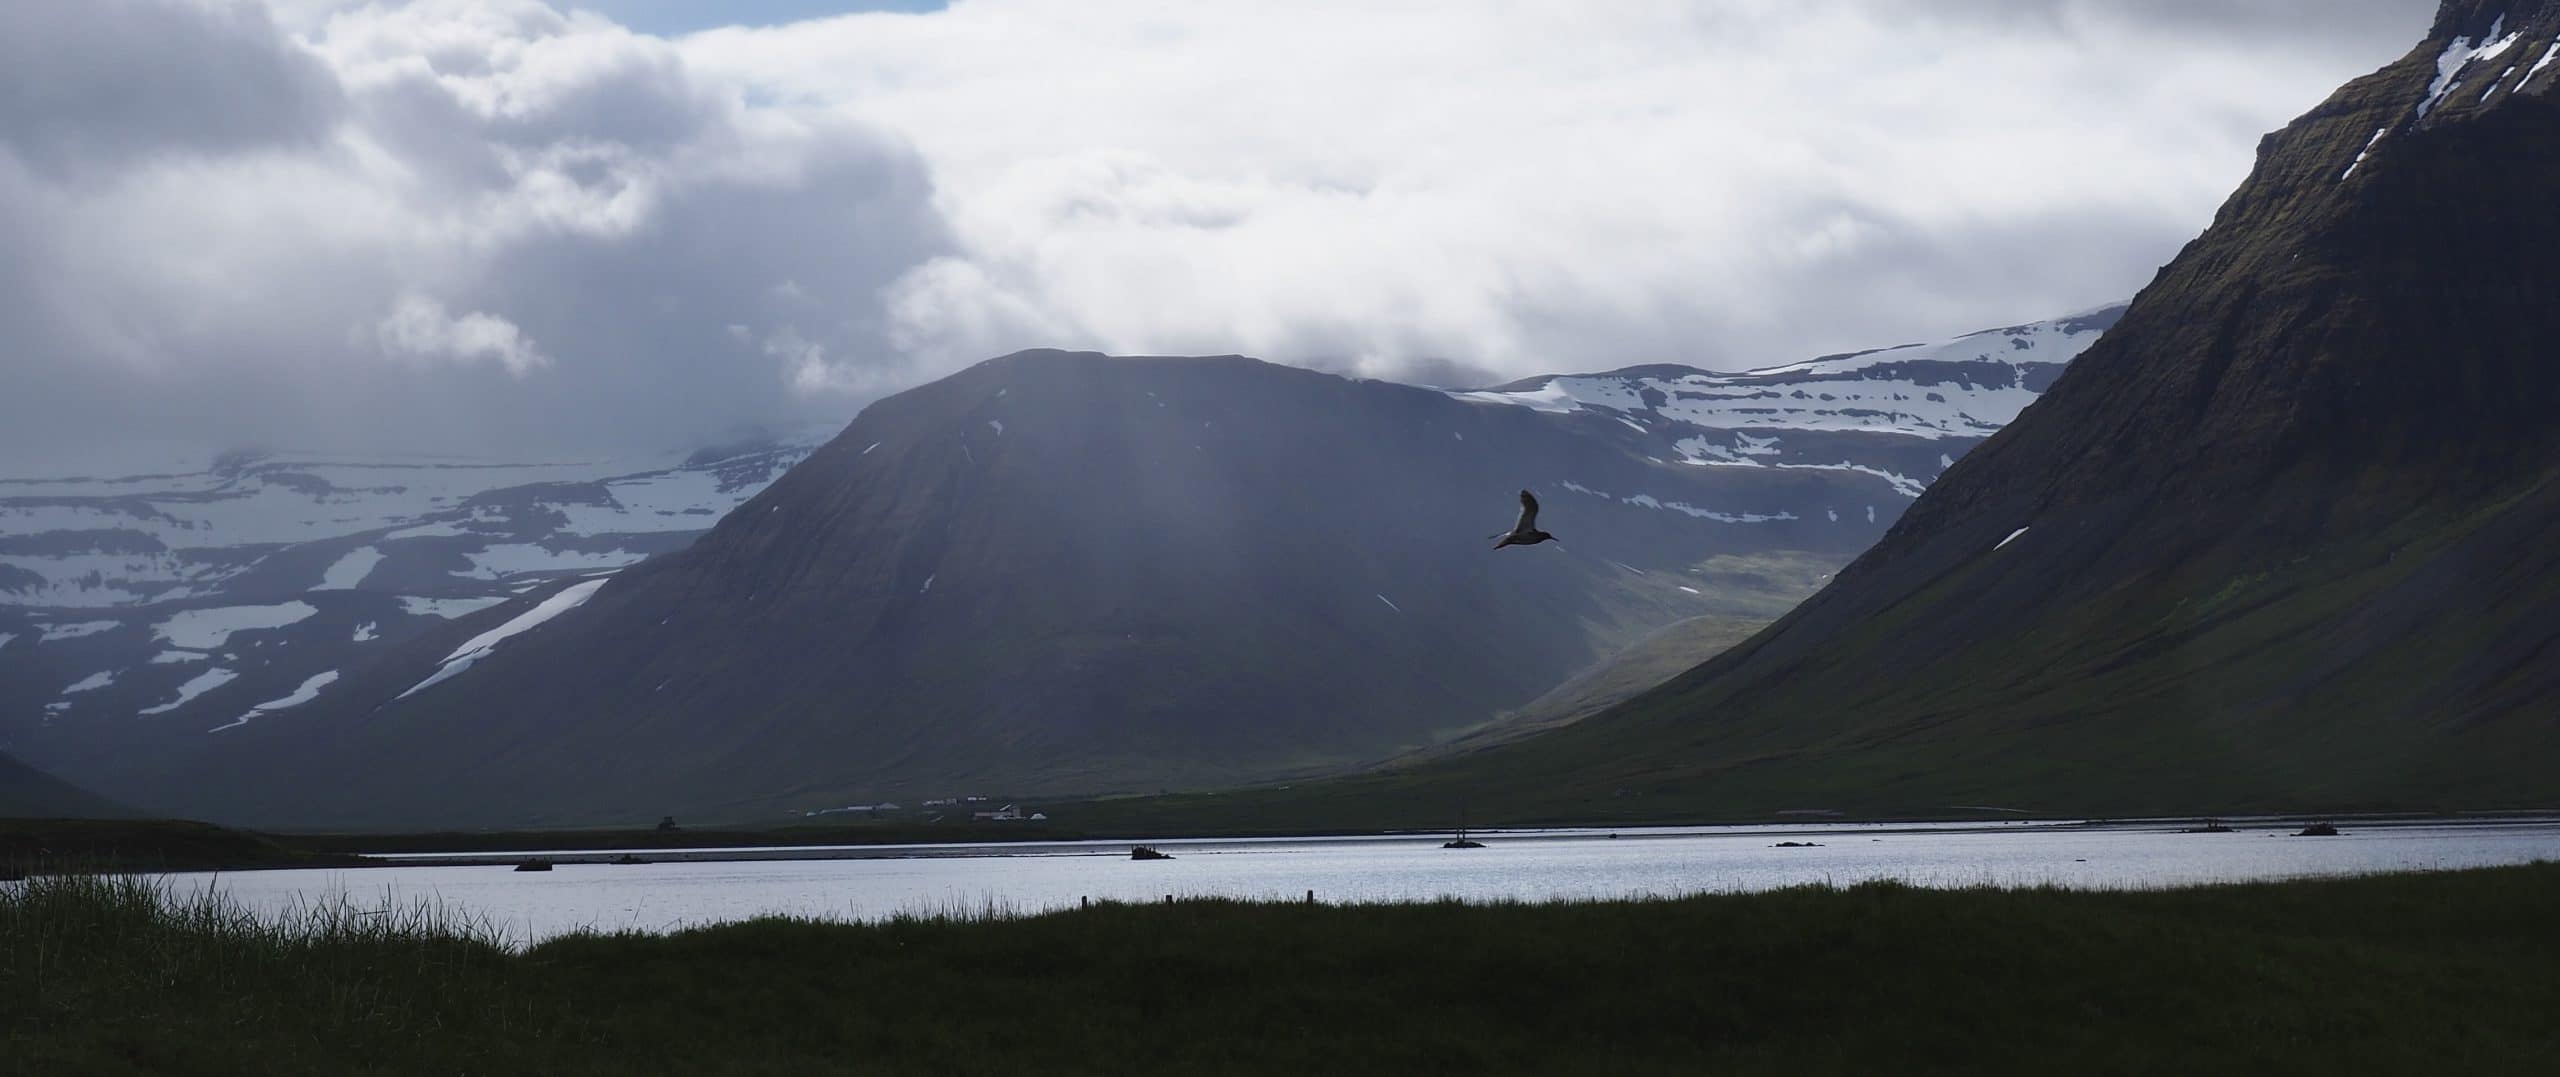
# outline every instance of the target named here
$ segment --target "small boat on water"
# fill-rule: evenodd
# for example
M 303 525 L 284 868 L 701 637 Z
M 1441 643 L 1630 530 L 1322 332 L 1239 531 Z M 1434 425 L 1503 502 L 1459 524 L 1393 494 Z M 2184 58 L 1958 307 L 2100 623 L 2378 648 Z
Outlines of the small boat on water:
M 1131 860 L 1169 860 L 1174 858 L 1171 854 L 1165 853 L 1153 847 L 1143 845 L 1134 847 L 1130 855 Z
M 2334 824 L 2328 821 L 2316 821 L 2298 832 L 2295 836 L 2337 836 L 2341 834 Z
M 1461 824 L 1452 840 L 1444 843 L 1442 849 L 1469 849 L 1484 848 L 1483 843 L 1469 839 L 1467 827 Z
M 519 872 L 547 872 L 553 870 L 553 862 L 547 859 L 537 858 L 532 858 L 517 863 L 513 870 Z

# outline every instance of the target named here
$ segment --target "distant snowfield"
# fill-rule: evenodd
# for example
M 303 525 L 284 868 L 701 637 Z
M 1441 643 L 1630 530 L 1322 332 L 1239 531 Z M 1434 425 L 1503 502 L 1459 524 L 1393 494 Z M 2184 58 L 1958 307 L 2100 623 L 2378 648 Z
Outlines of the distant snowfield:
M 436 671 L 394 699 L 404 699 L 461 674 L 479 660 L 486 657 L 506 640 L 532 630 L 582 604 L 608 582 L 610 578 L 598 578 L 572 585 L 538 604 L 532 609 L 470 639 L 448 654 Z
M 83 637 L 110 630 L 119 626 L 120 622 L 108 620 L 59 624 L 49 624 L 36 626 L 43 630 L 38 642 L 46 642 Z
M 511 463 L 441 459 L 384 460 L 281 454 L 119 478 L 0 479 L 0 534 L 23 540 L 0 564 L 33 575 L 0 592 L 0 605 L 103 608 L 218 596 L 271 549 L 326 542 L 338 548 L 316 589 L 357 589 L 375 567 L 424 541 L 444 543 L 435 552 L 480 553 L 471 570 L 485 580 L 515 571 L 564 572 L 628 564 L 641 554 L 625 552 L 532 555 L 551 539 L 704 531 L 834 432 L 813 427 L 793 431 L 791 442 L 716 458 L 678 451 L 590 461 Z
M 111 685 L 116 677 L 113 671 L 100 671 L 62 689 L 65 695 L 90 691 Z
M 296 623 L 317 613 L 316 608 L 300 600 L 270 605 L 224 607 L 182 611 L 174 614 L 155 628 L 155 633 L 173 647 L 192 650 L 211 650 L 223 646 L 231 634 L 241 631 L 278 628 Z
M 2110 306 L 2059 319 L 1979 332 L 1936 344 L 1917 344 L 1732 373 L 1673 368 L 1633 368 L 1625 372 L 1552 376 L 1515 389 L 1453 392 L 1455 399 L 1555 413 L 1586 411 L 1613 417 L 1642 433 L 1668 436 L 1684 462 L 1704 466 L 1832 466 L 1874 473 L 1915 497 L 1924 480 L 1854 465 L 1801 460 L 1779 465 L 1782 437 L 1790 432 L 1864 432 L 1927 439 L 1986 437 L 2011 421 L 2041 394 L 2030 386 L 2049 376 L 2095 342 L 2120 306 Z M 1637 419 L 1720 432 L 1714 437 L 1659 429 Z

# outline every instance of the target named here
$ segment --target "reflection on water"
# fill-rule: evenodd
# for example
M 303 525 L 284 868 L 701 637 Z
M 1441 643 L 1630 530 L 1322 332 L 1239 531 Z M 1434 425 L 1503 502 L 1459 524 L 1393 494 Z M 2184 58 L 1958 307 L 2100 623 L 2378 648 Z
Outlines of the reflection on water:
M 360 907 L 430 898 L 491 919 L 519 940 L 535 940 L 578 928 L 663 930 L 777 913 L 866 920 L 904 912 L 977 911 L 992 907 L 1027 912 L 1075 906 L 1082 900 L 1158 901 L 1167 895 L 1302 900 L 1310 889 L 1325 902 L 1555 900 L 1762 890 L 1790 885 L 1892 879 L 1925 886 L 2035 886 L 2119 888 L 2520 863 L 2560 857 L 2560 823 L 2541 821 L 2489 826 L 2349 825 L 2339 838 L 2298 838 L 2272 824 L 2225 834 L 2179 834 L 2171 826 L 2105 828 L 2027 824 L 1926 827 L 1902 825 L 1606 831 L 1478 832 L 1485 849 L 1443 850 L 1444 834 L 1353 838 L 1151 841 L 1173 859 L 1133 862 L 1129 842 L 802 850 L 803 859 L 669 861 L 632 865 L 563 862 L 551 873 L 517 873 L 504 866 L 418 866 L 174 876 L 181 886 L 215 885 L 259 910 L 341 894 Z

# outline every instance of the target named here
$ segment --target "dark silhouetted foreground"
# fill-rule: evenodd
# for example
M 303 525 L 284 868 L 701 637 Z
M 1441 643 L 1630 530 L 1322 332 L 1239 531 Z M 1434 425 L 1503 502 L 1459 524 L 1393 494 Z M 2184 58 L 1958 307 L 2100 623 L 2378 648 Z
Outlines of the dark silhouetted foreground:
M 429 909 L 316 909 L 279 928 L 214 904 L 167 897 L 142 880 L 44 879 L 0 888 L 0 1056 L 33 1072 L 505 1072 L 1218 1073 L 2539 1072 L 2559 1050 L 2560 864 L 2518 868 L 2141 893 L 1923 890 L 1880 884 L 1666 901 L 1524 906 L 1337 906 L 1188 901 L 1014 918 L 908 919 L 872 926 L 768 920 L 666 936 L 570 937 L 514 954 L 479 927 Z

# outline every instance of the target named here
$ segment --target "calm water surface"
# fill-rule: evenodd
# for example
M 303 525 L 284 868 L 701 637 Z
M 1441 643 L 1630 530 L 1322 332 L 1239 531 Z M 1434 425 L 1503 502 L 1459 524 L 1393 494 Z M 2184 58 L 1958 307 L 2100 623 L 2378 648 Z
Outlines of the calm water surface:
M 362 908 L 430 899 L 491 920 L 522 942 L 583 928 L 661 931 L 777 913 L 868 920 L 904 912 L 977 911 L 991 907 L 1024 912 L 1076 906 L 1082 898 L 1153 902 L 1167 895 L 1302 900 L 1309 889 L 1326 902 L 1554 900 L 1762 890 L 1800 884 L 1892 879 L 1925 886 L 2035 886 L 2119 888 L 2560 861 L 2560 820 L 2498 825 L 2356 825 L 2334 838 L 2298 838 L 2272 824 L 2228 834 L 2180 834 L 2167 825 L 2100 828 L 2048 825 L 1753 827 L 1633 831 L 1544 831 L 1482 833 L 1483 850 L 1443 850 L 1444 836 L 1156 841 L 1173 861 L 1131 861 L 1128 841 L 974 846 L 804 848 L 784 860 L 672 860 L 683 853 L 642 852 L 650 864 L 563 863 L 549 873 L 518 873 L 505 866 L 400 866 L 173 876 L 181 887 L 216 886 L 255 909 L 280 910 L 296 902 L 344 900 Z M 1773 848 L 1781 840 L 1816 842 L 1815 848 Z

